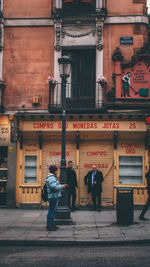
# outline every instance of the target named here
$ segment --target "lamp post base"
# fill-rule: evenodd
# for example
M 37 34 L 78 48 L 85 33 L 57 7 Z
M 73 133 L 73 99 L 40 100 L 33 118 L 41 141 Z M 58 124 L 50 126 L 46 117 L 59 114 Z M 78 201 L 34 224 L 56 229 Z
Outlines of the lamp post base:
M 73 223 L 73 221 L 71 217 L 70 216 L 70 210 L 68 206 L 62 206 L 64 207 L 59 206 L 56 213 L 55 220 L 56 225 L 72 225 Z

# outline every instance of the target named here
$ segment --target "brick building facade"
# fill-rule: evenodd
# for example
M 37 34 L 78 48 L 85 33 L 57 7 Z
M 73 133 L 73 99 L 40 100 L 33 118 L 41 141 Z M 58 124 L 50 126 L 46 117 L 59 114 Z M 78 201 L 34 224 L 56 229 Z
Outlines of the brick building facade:
M 72 58 L 72 71 L 66 87 L 66 117 L 67 121 L 66 144 L 66 158 L 73 161 L 77 175 L 79 187 L 77 194 L 77 203 L 82 206 L 90 205 L 91 201 L 83 182 L 85 174 L 91 169 L 93 162 L 103 172 L 104 178 L 102 200 L 103 206 L 113 206 L 116 202 L 116 187 L 129 186 L 134 189 L 134 204 L 144 204 L 146 197 L 146 188 L 145 173 L 149 164 L 149 126 L 145 122 L 145 117 L 149 115 L 150 95 L 150 73 L 149 24 L 146 6 L 146 0 L 128 0 L 124 1 L 114 0 L 69 0 L 57 0 L 53 1 L 47 0 L 14 1 L 6 0 L 1 2 L 1 35 L 0 58 L 0 93 L 1 99 L 0 107 L 1 111 L 0 118 L 1 135 L 0 140 L 1 151 L 0 204 L 10 207 L 19 206 L 41 206 L 41 191 L 49 165 L 54 164 L 60 167 L 61 149 L 61 116 L 62 112 L 61 81 L 59 72 L 58 59 L 63 55 L 67 55 Z M 130 85 L 126 92 L 123 79 L 130 72 Z M 57 85 L 53 86 L 47 82 L 49 76 L 54 77 Z

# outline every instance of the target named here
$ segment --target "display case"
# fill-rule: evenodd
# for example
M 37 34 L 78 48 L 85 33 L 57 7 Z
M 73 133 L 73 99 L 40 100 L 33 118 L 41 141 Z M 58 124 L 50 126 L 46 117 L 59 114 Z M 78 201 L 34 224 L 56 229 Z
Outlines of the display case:
M 119 184 L 143 184 L 143 157 L 141 156 L 119 156 Z
M 5 206 L 7 203 L 7 171 L 8 173 L 7 164 L 7 147 L 0 147 L 0 206 Z
M 7 195 L 7 168 L 0 168 L 0 205 L 6 205 Z

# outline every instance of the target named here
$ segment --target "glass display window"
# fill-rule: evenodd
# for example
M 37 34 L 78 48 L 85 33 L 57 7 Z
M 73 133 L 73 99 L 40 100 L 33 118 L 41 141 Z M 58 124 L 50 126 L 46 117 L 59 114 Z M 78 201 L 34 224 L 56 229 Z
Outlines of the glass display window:
M 119 184 L 143 184 L 143 157 L 141 156 L 119 156 Z
M 37 156 L 33 156 L 33 155 L 31 156 L 25 156 L 25 168 L 24 179 L 24 183 L 36 183 L 37 181 Z
M 0 146 L 0 206 L 2 205 L 6 206 L 7 200 L 7 175 L 8 169 L 7 169 L 8 153 L 8 147 L 6 146 Z

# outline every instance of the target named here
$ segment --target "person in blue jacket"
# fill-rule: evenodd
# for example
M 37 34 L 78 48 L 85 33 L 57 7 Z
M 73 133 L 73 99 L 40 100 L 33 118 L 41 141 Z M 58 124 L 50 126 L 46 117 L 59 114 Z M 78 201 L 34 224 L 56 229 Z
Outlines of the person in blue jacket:
M 48 231 L 56 231 L 59 227 L 54 224 L 54 220 L 58 205 L 59 199 L 61 197 L 61 193 L 62 189 L 66 187 L 68 185 L 66 184 L 59 184 L 58 180 L 57 179 L 57 167 L 55 166 L 50 166 L 49 168 L 49 172 L 47 176 L 46 177 L 46 182 L 48 197 L 49 207 L 47 215 L 47 223 L 46 227 Z

